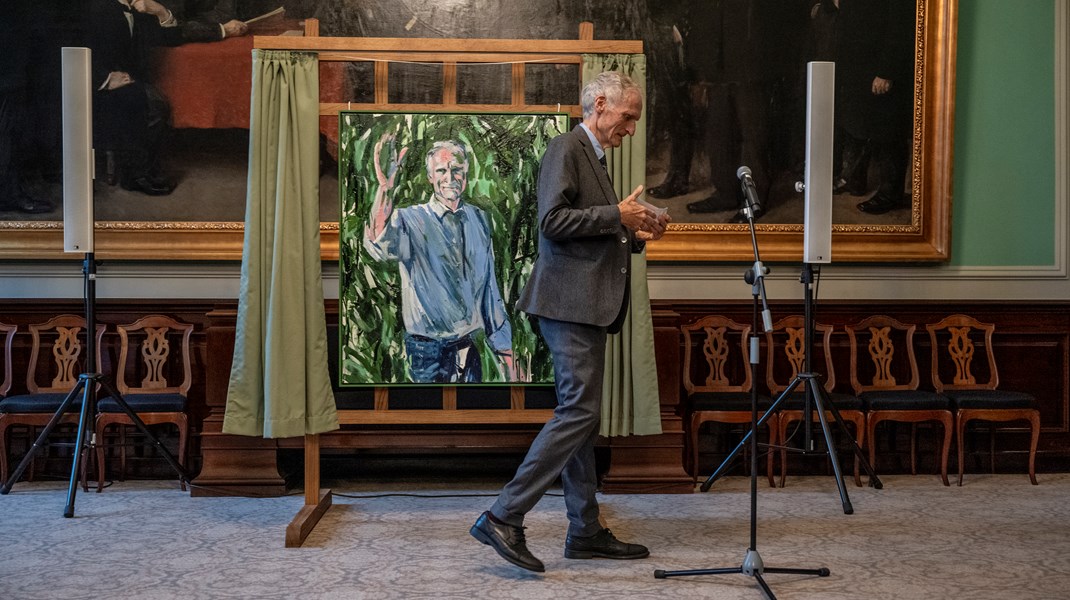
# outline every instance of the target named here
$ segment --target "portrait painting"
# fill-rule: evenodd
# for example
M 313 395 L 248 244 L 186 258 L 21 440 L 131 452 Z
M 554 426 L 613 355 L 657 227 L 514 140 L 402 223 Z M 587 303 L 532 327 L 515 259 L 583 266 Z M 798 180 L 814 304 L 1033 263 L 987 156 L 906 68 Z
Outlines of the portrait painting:
M 769 261 L 801 258 L 804 194 L 796 190 L 805 161 L 806 62 L 815 60 L 836 62 L 833 221 L 833 261 L 931 261 L 949 258 L 957 0 L 542 0 L 514 4 L 463 0 L 445 3 L 389 2 L 385 0 L 247 0 L 215 4 L 233 8 L 224 18 L 250 22 L 243 33 L 216 41 L 191 37 L 152 47 L 141 57 L 149 103 L 165 124 L 147 177 L 130 176 L 142 155 L 123 151 L 115 135 L 97 137 L 97 253 L 106 258 L 240 259 L 247 171 L 251 55 L 255 37 L 310 35 L 304 25 L 314 18 L 321 38 L 455 39 L 463 50 L 463 39 L 576 39 L 580 22 L 593 22 L 595 40 L 640 40 L 647 60 L 647 200 L 668 210 L 673 219 L 666 236 L 648 247 L 649 261 L 735 261 L 752 259 L 749 231 L 740 214 L 739 167 L 749 167 L 763 203 L 756 224 L 763 255 Z M 120 0 L 78 0 L 72 3 L 31 3 L 30 27 L 9 27 L 7 40 L 27 51 L 4 56 L 17 62 L 9 71 L 18 119 L 7 121 L 14 165 L 0 198 L 0 258 L 61 258 L 62 212 L 60 180 L 59 47 L 95 44 L 89 18 Z M 441 63 L 390 59 L 385 105 L 434 105 L 444 101 L 445 70 Z M 371 103 L 376 97 L 376 62 L 354 53 L 348 62 L 320 63 L 320 104 Z M 333 112 L 323 112 L 321 124 L 321 227 L 324 259 L 335 260 L 338 215 L 337 140 Z M 456 65 L 456 103 L 509 108 L 512 64 Z M 580 83 L 579 65 L 525 64 L 527 104 L 576 104 Z M 179 7 L 177 0 L 160 0 L 182 21 L 225 19 Z
M 340 114 L 338 149 L 340 210 L 339 239 L 339 384 L 343 386 L 407 384 L 494 384 L 547 383 L 553 381 L 551 359 L 534 321 L 513 308 L 535 261 L 537 249 L 537 182 L 540 159 L 550 139 L 568 130 L 567 115 L 344 112 Z

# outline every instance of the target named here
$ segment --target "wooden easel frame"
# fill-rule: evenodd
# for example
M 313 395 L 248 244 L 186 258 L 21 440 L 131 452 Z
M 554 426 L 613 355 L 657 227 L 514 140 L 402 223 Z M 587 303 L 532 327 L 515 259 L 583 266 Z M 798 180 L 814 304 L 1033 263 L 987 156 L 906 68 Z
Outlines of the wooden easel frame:
M 304 24 L 304 36 L 255 36 L 254 49 L 318 52 L 319 62 L 374 62 L 374 103 L 320 103 L 320 116 L 333 116 L 344 110 L 423 112 L 496 112 L 529 113 L 563 112 L 577 118 L 583 115 L 579 104 L 534 105 L 525 103 L 525 64 L 582 64 L 582 54 L 642 54 L 642 40 L 594 40 L 593 23 L 580 23 L 578 40 L 564 40 L 389 38 L 357 38 L 319 37 L 319 20 L 307 19 Z M 489 423 L 532 424 L 545 422 L 554 411 L 548 409 L 528 410 L 524 409 L 524 389 L 512 387 L 510 409 L 458 410 L 456 406 L 456 387 L 443 387 L 443 409 L 392 411 L 388 409 L 388 388 L 376 388 L 374 410 L 339 410 L 339 424 L 480 424 Z M 330 490 L 320 490 L 320 440 L 318 434 L 305 435 L 304 452 L 305 503 L 286 530 L 286 547 L 299 547 L 332 503 Z M 389 103 L 389 63 L 399 61 L 443 64 L 443 96 L 440 104 L 411 104 Z M 457 104 L 458 64 L 511 63 L 511 97 L 509 104 Z

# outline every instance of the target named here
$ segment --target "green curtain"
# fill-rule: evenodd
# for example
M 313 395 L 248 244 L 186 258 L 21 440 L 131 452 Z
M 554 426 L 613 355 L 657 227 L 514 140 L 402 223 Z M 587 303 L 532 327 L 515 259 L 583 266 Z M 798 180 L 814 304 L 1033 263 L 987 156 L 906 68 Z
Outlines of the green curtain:
M 253 56 L 247 203 L 236 337 L 223 429 L 224 433 L 275 438 L 320 433 L 338 428 L 337 414 L 327 367 L 327 344 L 322 283 L 319 229 L 319 100 L 318 59 L 314 53 L 255 50 Z
M 606 436 L 646 435 L 661 433 L 660 405 L 645 254 L 632 254 L 631 301 L 621 334 L 609 335 L 603 387 L 602 416 L 600 434 Z M 625 139 L 622 147 L 608 151 L 607 162 L 618 197 L 624 198 L 639 184 L 645 184 L 646 162 L 646 110 L 637 125 L 635 135 Z M 633 79 L 640 87 L 646 99 L 646 60 L 644 55 L 584 54 L 582 66 L 583 85 L 603 71 L 619 71 Z

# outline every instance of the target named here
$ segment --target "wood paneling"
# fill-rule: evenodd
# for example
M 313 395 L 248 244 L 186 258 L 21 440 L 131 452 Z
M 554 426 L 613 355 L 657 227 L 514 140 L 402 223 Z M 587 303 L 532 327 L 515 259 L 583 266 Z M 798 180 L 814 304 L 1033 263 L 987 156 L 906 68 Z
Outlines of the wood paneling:
M 1070 466 L 1070 302 L 870 302 L 820 301 L 815 313 L 818 320 L 836 327 L 832 342 L 838 391 L 849 391 L 847 338 L 843 326 L 874 314 L 887 314 L 901 321 L 923 325 L 957 312 L 997 324 L 995 342 L 1002 387 L 1030 392 L 1039 399 L 1042 422 L 1038 467 L 1040 471 L 1064 470 Z M 301 439 L 272 440 L 222 434 L 237 312 L 236 301 L 105 300 L 97 303 L 97 321 L 109 326 L 101 348 L 105 374 L 113 373 L 119 344 L 115 324 L 132 322 L 149 313 L 163 313 L 196 325 L 192 339 L 194 380 L 190 394 L 191 432 L 190 466 L 199 472 L 193 494 L 282 494 L 286 486 L 277 461 L 279 449 L 300 447 Z M 685 492 L 691 489 L 683 467 L 683 422 L 680 326 L 710 314 L 722 314 L 738 321 L 751 320 L 750 302 L 706 302 L 660 300 L 653 303 L 655 338 L 663 434 L 602 440 L 611 457 L 603 488 L 608 492 Z M 540 424 L 488 425 L 462 423 L 431 426 L 353 426 L 321 437 L 324 449 L 369 449 L 387 452 L 524 452 L 539 429 Z M 19 325 L 12 352 L 16 367 L 13 394 L 26 388 L 18 366 L 29 359 L 29 323 L 40 323 L 57 314 L 84 312 L 80 300 L 0 300 L 0 322 Z M 1000 446 L 1023 451 L 1028 438 L 1012 423 L 999 436 Z M 800 303 L 774 302 L 770 307 L 775 318 L 803 312 Z M 929 373 L 928 339 L 918 335 L 918 357 L 922 373 Z M 327 301 L 328 324 L 336 323 L 337 303 Z M 1021 462 L 1019 453 L 1001 457 L 1000 464 Z M 979 438 L 975 454 L 987 453 L 986 440 Z M 924 388 L 932 385 L 923 377 Z

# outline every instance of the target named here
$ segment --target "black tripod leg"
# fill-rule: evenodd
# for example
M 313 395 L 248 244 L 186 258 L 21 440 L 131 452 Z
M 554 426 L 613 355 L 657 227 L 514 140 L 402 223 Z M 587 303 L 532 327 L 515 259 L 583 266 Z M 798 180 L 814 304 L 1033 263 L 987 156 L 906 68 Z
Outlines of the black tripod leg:
M 718 568 L 691 570 L 675 571 L 655 570 L 654 577 L 658 579 L 663 579 L 671 577 L 705 575 L 734 574 L 742 574 L 742 567 L 730 567 L 728 568 Z
M 716 480 L 720 478 L 728 468 L 730 464 L 761 426 L 776 413 L 780 406 L 797 387 L 804 380 L 797 376 L 771 405 L 754 425 L 752 429 L 748 431 L 737 445 L 700 487 L 701 492 L 706 492 Z
M 69 408 L 74 399 L 85 385 L 84 381 L 80 379 L 68 394 L 52 417 L 6 482 L 0 487 L 0 494 L 6 495 L 21 476 L 39 450 L 43 448 L 48 437 Z M 6 452 L 6 448 L 0 450 Z
M 102 382 L 102 385 L 109 395 L 118 405 L 134 424 L 154 445 L 161 453 L 165 459 L 178 474 L 181 482 L 188 483 L 190 480 L 188 474 L 184 468 L 180 465 L 174 457 L 162 444 L 157 437 L 150 431 L 146 425 L 129 406 L 119 393 L 108 382 Z
M 95 377 L 88 375 L 81 375 L 79 381 L 83 384 L 84 392 L 80 414 L 68 488 L 67 502 L 64 511 L 64 517 L 69 518 L 73 517 L 75 500 L 81 468 L 81 460 L 85 439 L 94 430 L 87 422 L 95 412 Z
M 827 407 L 832 414 L 838 425 L 845 434 L 850 439 L 855 456 L 869 477 L 870 485 L 876 489 L 882 489 L 883 485 L 855 437 L 850 435 L 845 422 L 837 407 L 829 401 Z
M 839 461 L 831 431 L 825 412 L 825 404 L 831 405 L 825 397 L 816 378 L 809 378 L 808 383 L 814 398 L 815 407 L 821 426 L 826 443 L 828 452 L 832 465 L 843 508 L 844 514 L 853 514 L 853 507 L 850 501 L 843 478 Z

